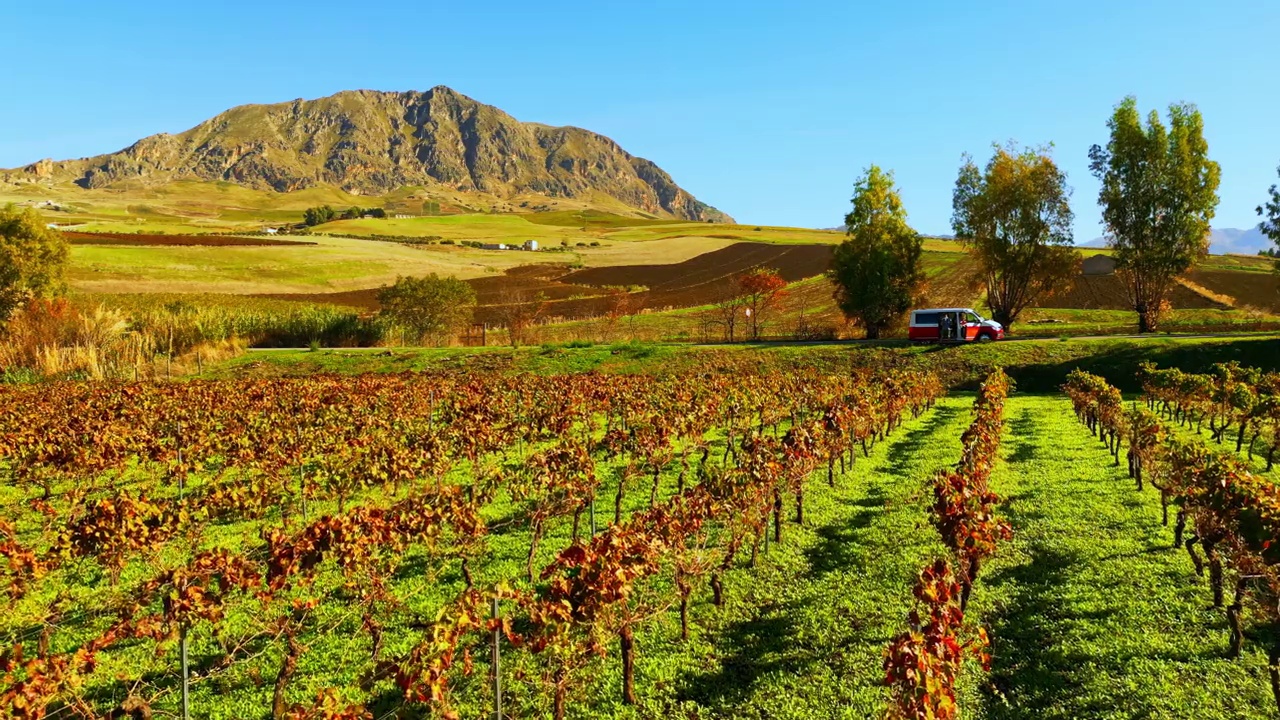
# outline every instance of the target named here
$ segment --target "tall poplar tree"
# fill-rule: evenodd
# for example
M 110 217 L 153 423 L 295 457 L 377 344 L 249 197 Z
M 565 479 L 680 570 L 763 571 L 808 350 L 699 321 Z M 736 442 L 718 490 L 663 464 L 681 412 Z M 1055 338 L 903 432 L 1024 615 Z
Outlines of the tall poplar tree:
M 1265 219 L 1259 229 L 1277 245 L 1277 251 L 1280 251 L 1280 186 L 1273 184 L 1269 190 L 1269 200 L 1263 205 L 1257 207 L 1257 213 Z M 1276 263 L 1276 269 L 1280 273 L 1280 258 Z M 1277 173 L 1280 174 L 1280 168 L 1277 168 Z
M 1127 97 L 1117 106 L 1108 124 L 1111 134 L 1107 147 L 1093 146 L 1090 151 L 1091 169 L 1102 185 L 1099 195 L 1108 246 L 1114 250 L 1118 273 L 1124 281 L 1132 307 L 1138 314 L 1139 332 L 1154 332 L 1168 305 L 1169 295 L 1178 278 L 1207 254 L 1211 222 L 1218 202 L 1219 164 L 1208 158 L 1208 145 L 1203 132 L 1203 118 L 1195 105 L 1182 103 L 1169 106 L 1167 129 L 1156 111 L 1152 111 L 1143 125 L 1134 96 Z

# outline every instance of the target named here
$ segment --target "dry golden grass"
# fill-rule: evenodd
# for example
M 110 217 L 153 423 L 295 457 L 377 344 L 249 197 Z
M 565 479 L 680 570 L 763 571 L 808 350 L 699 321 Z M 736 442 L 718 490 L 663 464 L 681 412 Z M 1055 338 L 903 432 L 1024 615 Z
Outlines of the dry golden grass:
M 609 243 L 596 247 L 574 248 L 585 267 L 609 267 L 625 265 L 656 265 L 680 263 L 698 256 L 736 244 L 739 240 L 702 236 L 690 236 L 680 235 L 652 239 Z
M 1216 293 L 1209 289 L 1187 278 L 1178 278 L 1177 282 L 1184 287 L 1201 296 L 1229 307 L 1235 307 L 1237 304 L 1236 298 L 1224 294 Z

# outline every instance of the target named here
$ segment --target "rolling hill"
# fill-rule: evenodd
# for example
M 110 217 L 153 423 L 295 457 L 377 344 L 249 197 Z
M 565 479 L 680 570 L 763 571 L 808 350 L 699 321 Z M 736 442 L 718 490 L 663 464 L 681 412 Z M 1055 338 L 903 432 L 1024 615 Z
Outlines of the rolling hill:
M 608 137 L 575 127 L 555 127 L 519 121 L 502 111 L 442 86 L 423 92 L 346 91 L 320 99 L 235 107 L 177 135 L 164 133 L 147 137 L 118 152 L 77 160 L 42 160 L 19 169 L 0 171 L 0 183 L 74 184 L 88 190 L 127 184 L 160 186 L 177 181 L 229 182 L 249 188 L 285 193 L 328 185 L 354 195 L 384 195 L 405 187 L 424 187 L 450 193 L 474 193 L 505 199 L 539 196 L 546 198 L 603 198 L 652 216 L 696 221 L 731 222 L 727 215 L 693 197 L 652 161 L 631 155 Z

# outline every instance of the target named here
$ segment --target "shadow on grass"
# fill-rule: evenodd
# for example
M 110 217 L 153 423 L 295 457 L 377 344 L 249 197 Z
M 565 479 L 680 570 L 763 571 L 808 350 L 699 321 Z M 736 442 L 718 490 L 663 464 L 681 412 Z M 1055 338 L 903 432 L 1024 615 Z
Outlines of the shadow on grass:
M 1070 569 L 1082 561 L 1074 555 L 1037 545 L 1029 550 L 1030 561 L 995 573 L 985 581 L 994 586 L 1014 584 L 1013 596 L 1008 604 L 990 617 L 993 663 L 986 693 L 987 717 L 993 720 L 1008 720 L 1027 718 L 1072 718 L 1105 716 L 1110 709 L 1103 700 L 1084 701 L 1084 684 L 1077 676 L 1078 670 L 1097 658 L 1075 655 L 1064 650 L 1056 640 L 1065 624 L 1105 620 L 1113 611 L 1075 612 L 1062 600 L 1061 588 L 1070 582 Z
M 841 523 L 827 525 L 817 529 L 818 542 L 803 551 L 813 576 L 822 576 L 852 565 L 857 557 L 862 533 L 885 508 L 885 494 L 879 487 L 871 487 L 865 497 L 847 504 L 859 508 L 856 512 Z
M 759 615 L 730 624 L 720 634 L 717 643 L 722 654 L 719 670 L 699 674 L 689 673 L 682 679 L 679 699 L 712 708 L 745 700 L 758 678 L 773 672 L 803 674 L 808 661 L 796 656 L 797 644 L 793 641 L 796 630 L 794 618 L 802 614 L 807 603 L 790 602 L 761 608 Z
M 918 480 L 922 476 L 920 469 L 914 466 L 914 461 L 918 460 L 925 449 L 927 441 L 942 427 L 953 421 L 960 415 L 968 412 L 968 408 L 955 405 L 938 406 L 924 423 L 900 437 L 891 438 L 889 451 L 879 466 L 880 471 L 899 477 L 906 477 Z M 953 438 L 947 437 L 942 441 L 959 445 L 959 434 Z
M 1030 409 L 1024 408 L 1009 424 L 1009 430 L 1012 449 L 1007 458 L 1007 462 L 1013 464 L 1027 462 L 1038 459 L 1040 455 L 1040 446 L 1034 441 L 1038 427 L 1032 416 Z

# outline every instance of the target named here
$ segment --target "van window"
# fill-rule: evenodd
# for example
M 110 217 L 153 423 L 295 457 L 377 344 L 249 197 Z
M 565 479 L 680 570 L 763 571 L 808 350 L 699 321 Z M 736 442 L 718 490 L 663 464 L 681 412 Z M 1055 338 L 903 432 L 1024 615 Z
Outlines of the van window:
M 970 313 L 965 313 L 965 322 L 972 323 L 979 323 L 980 321 L 979 317 L 974 313 L 968 312 Z
M 914 313 L 913 324 L 919 326 L 937 325 L 939 320 L 938 313 L 918 312 Z

